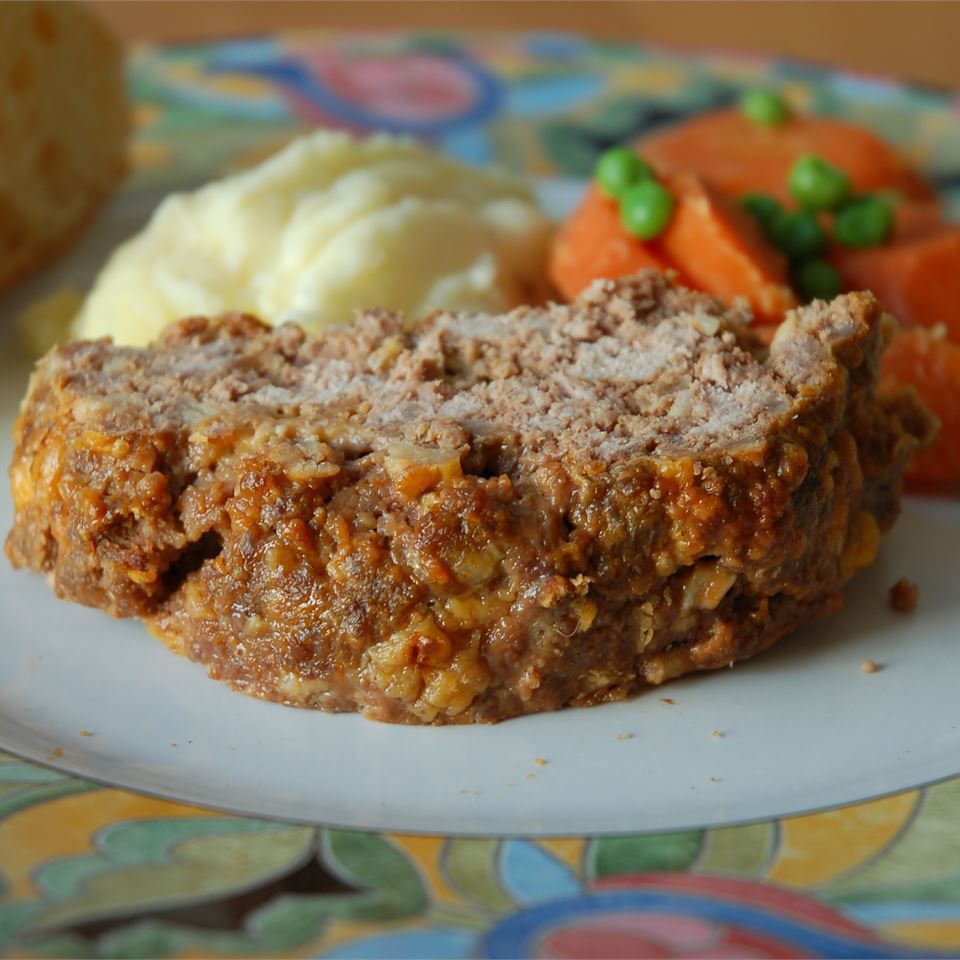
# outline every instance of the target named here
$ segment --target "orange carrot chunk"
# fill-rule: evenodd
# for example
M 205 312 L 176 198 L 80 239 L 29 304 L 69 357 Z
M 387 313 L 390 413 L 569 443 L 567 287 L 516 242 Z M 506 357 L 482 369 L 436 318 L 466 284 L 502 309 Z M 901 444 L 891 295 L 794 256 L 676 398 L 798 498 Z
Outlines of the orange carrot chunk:
M 644 268 L 668 269 L 666 261 L 648 245 L 628 233 L 622 226 L 617 202 L 604 195 L 592 184 L 579 208 L 568 218 L 554 239 L 549 264 L 549 271 L 552 282 L 566 298 L 572 299 L 597 278 L 615 279 L 635 273 Z
M 960 490 L 960 344 L 943 339 L 925 328 L 899 328 L 884 354 L 881 367 L 881 389 L 913 387 L 920 398 L 940 421 L 940 433 L 934 445 L 928 450 L 917 455 L 905 473 L 907 486 L 912 489 L 950 491 Z
M 830 253 L 830 259 L 839 272 L 846 288 L 857 290 L 871 290 L 903 325 L 932 326 L 944 324 L 951 338 L 960 342 L 960 226 L 945 223 L 933 207 L 923 204 L 902 204 L 895 207 L 895 226 L 891 240 L 880 246 L 869 248 L 848 248 L 835 245 Z
M 815 154 L 847 173 L 855 192 L 886 190 L 898 192 L 910 200 L 931 200 L 936 196 L 933 188 L 914 171 L 897 151 L 866 128 L 833 118 L 806 116 L 794 116 L 775 126 L 758 124 L 750 120 L 737 108 L 704 114 L 651 134 L 635 144 L 635 148 L 662 175 L 690 172 L 706 176 L 723 190 L 736 196 L 757 192 L 770 193 L 786 203 L 791 200 L 787 185 L 789 172 L 795 160 L 804 154 Z
M 678 268 L 692 286 L 728 302 L 738 296 L 746 298 L 759 321 L 774 321 L 781 319 L 787 310 L 798 304 L 789 284 L 787 260 L 768 243 L 756 221 L 735 202 L 705 178 L 689 174 L 677 174 L 665 179 L 677 202 L 672 219 L 656 244 L 670 263 Z

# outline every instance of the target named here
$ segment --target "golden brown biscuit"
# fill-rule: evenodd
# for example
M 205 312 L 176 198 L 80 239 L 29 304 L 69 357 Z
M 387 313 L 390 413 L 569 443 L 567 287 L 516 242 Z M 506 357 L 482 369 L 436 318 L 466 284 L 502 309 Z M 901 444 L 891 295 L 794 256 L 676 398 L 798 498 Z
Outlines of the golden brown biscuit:
M 89 10 L 80 3 L 0 2 L 0 246 L 0 288 L 6 287 L 23 274 L 49 261 L 83 228 L 118 185 L 125 171 L 125 147 L 129 124 L 125 90 L 123 54 L 119 44 Z

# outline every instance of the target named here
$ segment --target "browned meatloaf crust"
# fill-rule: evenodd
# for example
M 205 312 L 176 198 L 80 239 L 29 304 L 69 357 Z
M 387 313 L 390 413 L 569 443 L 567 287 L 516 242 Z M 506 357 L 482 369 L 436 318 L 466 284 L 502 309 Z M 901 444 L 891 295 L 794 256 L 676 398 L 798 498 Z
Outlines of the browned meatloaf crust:
M 768 646 L 786 632 L 841 605 L 841 585 L 875 556 L 880 534 L 896 517 L 903 462 L 931 433 L 927 415 L 908 398 L 876 399 L 874 389 L 884 327 L 881 307 L 868 295 L 855 294 L 805 308 L 785 322 L 768 351 L 752 339 L 738 314 L 656 273 L 620 283 L 598 282 L 578 303 L 489 317 L 434 315 L 409 334 L 398 317 L 376 311 L 312 340 L 292 325 L 273 330 L 243 315 L 181 321 L 150 349 L 119 348 L 101 340 L 56 348 L 38 365 L 17 427 L 12 482 L 17 518 L 6 548 L 14 565 L 46 572 L 57 595 L 145 621 L 158 636 L 242 691 L 280 701 L 399 722 L 468 722 L 601 701 L 695 670 L 727 666 Z

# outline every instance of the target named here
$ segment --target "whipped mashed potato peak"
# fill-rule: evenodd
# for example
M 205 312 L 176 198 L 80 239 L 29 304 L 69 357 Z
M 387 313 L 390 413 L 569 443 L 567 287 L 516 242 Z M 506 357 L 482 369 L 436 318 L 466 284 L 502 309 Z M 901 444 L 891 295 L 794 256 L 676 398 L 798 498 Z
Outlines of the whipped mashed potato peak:
M 74 322 L 72 334 L 83 339 L 110 335 L 120 344 L 146 344 L 169 322 L 187 315 L 245 309 L 273 324 L 294 320 L 309 330 L 349 322 L 357 309 L 381 307 L 402 311 L 412 319 L 434 309 L 497 313 L 521 303 L 542 301 L 548 293 L 545 269 L 550 224 L 523 183 L 502 170 L 471 168 L 412 140 L 379 135 L 360 140 L 339 132 L 319 131 L 297 140 L 258 166 L 164 200 L 143 231 L 117 249 L 104 268 Z

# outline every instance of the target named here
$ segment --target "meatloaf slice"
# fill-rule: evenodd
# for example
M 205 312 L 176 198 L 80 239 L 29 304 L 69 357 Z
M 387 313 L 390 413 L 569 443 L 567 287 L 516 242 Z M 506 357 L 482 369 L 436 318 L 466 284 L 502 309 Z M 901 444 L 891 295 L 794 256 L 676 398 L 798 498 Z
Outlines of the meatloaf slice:
M 874 389 L 885 327 L 881 305 L 864 293 L 812 304 L 789 317 L 767 349 L 751 336 L 740 314 L 652 272 L 620 283 L 598 282 L 574 305 L 518 310 L 504 316 L 433 315 L 409 333 L 399 317 L 377 311 L 311 340 L 294 325 L 272 329 L 245 315 L 182 320 L 149 349 L 119 348 L 106 341 L 70 343 L 47 354 L 34 374 L 18 425 L 11 476 L 17 517 L 6 547 L 13 564 L 45 572 L 59 596 L 143 620 L 162 639 L 244 693 L 399 723 L 493 721 L 525 713 L 608 700 L 694 670 L 727 666 L 841 604 L 841 586 L 876 555 L 880 536 L 897 515 L 902 467 L 932 431 L 929 416 L 908 397 L 876 397 Z

